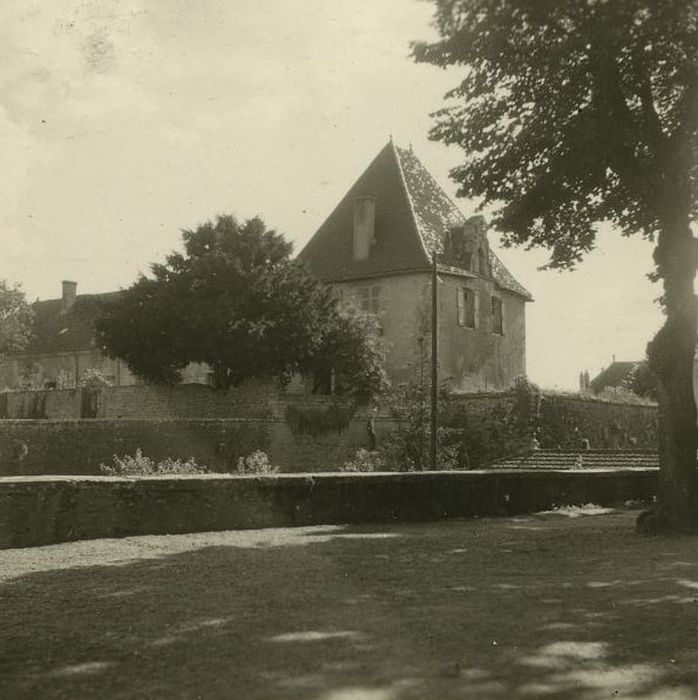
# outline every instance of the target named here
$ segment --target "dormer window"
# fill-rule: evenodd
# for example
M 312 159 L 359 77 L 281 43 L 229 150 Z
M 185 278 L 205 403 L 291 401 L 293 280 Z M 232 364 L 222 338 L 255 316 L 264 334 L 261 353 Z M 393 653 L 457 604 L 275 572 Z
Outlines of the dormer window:
M 463 269 L 468 270 L 475 271 L 476 259 L 474 252 L 474 243 L 465 228 L 460 227 L 448 230 L 445 240 L 445 257 L 447 262 Z

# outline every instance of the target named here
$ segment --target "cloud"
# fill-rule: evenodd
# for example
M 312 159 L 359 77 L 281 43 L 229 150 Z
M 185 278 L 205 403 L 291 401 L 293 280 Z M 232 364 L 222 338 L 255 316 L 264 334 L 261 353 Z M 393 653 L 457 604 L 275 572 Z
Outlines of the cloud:
M 55 230 L 48 236 L 35 222 L 36 197 L 32 195 L 32 185 L 65 151 L 67 140 L 84 130 L 85 117 L 90 113 L 96 77 L 104 78 L 117 67 L 118 45 L 127 39 L 129 25 L 137 14 L 138 6 L 133 2 L 88 2 L 74 0 L 60 3 L 11 2 L 3 8 L 3 22 L 0 26 L 0 141 L 2 145 L 4 174 L 0 181 L 0 226 L 3 232 L 3 248 L 0 254 L 0 277 L 16 278 L 40 267 L 47 250 L 55 240 Z

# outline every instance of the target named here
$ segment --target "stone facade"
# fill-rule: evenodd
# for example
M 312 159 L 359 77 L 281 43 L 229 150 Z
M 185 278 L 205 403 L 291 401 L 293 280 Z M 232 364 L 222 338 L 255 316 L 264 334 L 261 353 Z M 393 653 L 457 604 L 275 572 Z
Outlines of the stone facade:
M 412 152 L 397 147 L 391 141 L 377 156 L 301 252 L 300 257 L 318 277 L 335 288 L 340 299 L 348 299 L 377 318 L 382 333 L 388 343 L 387 371 L 395 382 L 428 377 L 431 346 L 432 255 L 436 255 L 438 275 L 438 363 L 440 384 L 453 391 L 487 391 L 511 388 L 517 376 L 525 375 L 525 304 L 532 300 L 530 293 L 515 280 L 490 247 L 483 217 L 464 218 Z
M 510 387 L 517 376 L 525 375 L 525 304 L 519 297 L 496 288 L 491 279 L 468 277 L 440 271 L 438 289 L 439 372 L 441 385 L 458 392 L 470 392 L 500 390 Z M 395 382 L 423 379 L 429 381 L 429 368 L 431 328 L 431 275 L 425 272 L 401 275 L 388 275 L 368 280 L 339 281 L 332 285 L 342 299 L 351 299 L 356 305 L 366 307 L 365 301 L 368 296 L 373 304 L 382 334 L 389 344 L 387 371 Z M 478 297 L 477 319 L 473 328 L 459 324 L 459 292 L 464 287 L 473 289 Z M 501 332 L 492 328 L 491 298 L 500 299 L 502 312 Z

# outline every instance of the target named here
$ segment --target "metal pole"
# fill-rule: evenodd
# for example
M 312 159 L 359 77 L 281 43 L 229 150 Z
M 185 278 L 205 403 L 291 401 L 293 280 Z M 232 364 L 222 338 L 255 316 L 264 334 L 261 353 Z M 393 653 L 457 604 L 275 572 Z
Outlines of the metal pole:
M 438 384 L 438 293 L 437 259 L 436 250 L 434 250 L 432 256 L 432 288 L 431 299 L 432 303 L 431 324 L 431 435 L 430 453 L 431 457 L 431 469 L 435 471 L 438 467 L 437 462 L 437 443 L 438 425 L 437 406 Z

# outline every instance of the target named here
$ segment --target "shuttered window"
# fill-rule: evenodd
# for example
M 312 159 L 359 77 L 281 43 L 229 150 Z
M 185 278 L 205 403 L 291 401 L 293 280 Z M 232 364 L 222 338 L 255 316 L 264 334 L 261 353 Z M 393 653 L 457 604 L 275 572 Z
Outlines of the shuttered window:
M 492 333 L 503 334 L 503 319 L 502 302 L 500 298 L 493 296 L 491 300 Z
M 459 287 L 457 290 L 457 324 L 460 326 L 473 329 L 477 327 L 477 311 L 478 301 L 476 292 L 468 287 Z

